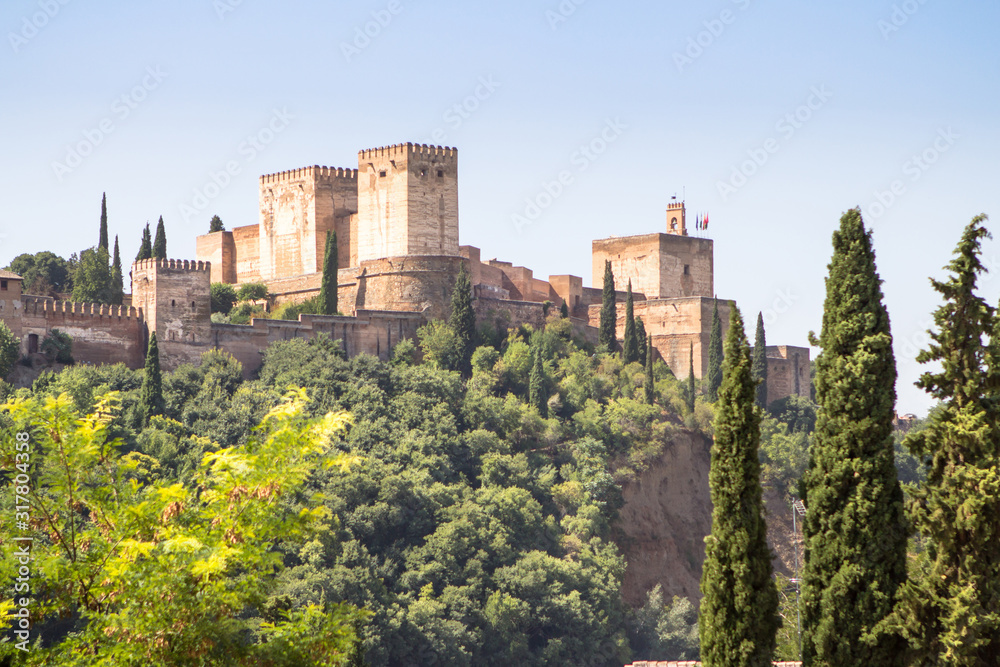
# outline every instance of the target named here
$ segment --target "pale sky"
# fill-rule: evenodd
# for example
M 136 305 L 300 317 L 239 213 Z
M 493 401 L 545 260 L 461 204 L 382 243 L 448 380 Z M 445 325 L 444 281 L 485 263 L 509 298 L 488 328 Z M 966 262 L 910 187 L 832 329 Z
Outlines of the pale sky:
M 344 2 L 237 0 L 87 3 L 80 0 L 7 0 L 0 9 L 3 143 L 0 263 L 22 252 L 50 250 L 64 256 L 96 244 L 102 191 L 108 194 L 111 233 L 120 235 L 126 261 L 136 254 L 143 224 L 164 215 L 172 258 L 194 258 L 194 239 L 218 213 L 228 227 L 257 223 L 257 176 L 314 164 L 356 168 L 359 149 L 412 141 L 459 148 L 461 243 L 534 270 L 537 277 L 571 272 L 590 284 L 590 241 L 598 237 L 665 231 L 665 208 L 671 196 L 686 197 L 689 214 L 710 213 L 718 296 L 736 300 L 750 323 L 763 310 L 770 344 L 806 345 L 807 331 L 820 328 L 831 233 L 845 209 L 860 205 L 871 227 L 897 347 L 899 412 L 924 413 L 931 401 L 912 385 L 920 370 L 913 360 L 938 301 L 926 279 L 940 276 L 962 229 L 977 212 L 1000 214 L 995 180 L 999 144 L 997 31 L 1000 7 L 985 0 L 945 3 L 939 0 L 811 2 L 732 0 L 693 3 L 578 0 L 491 3 L 415 0 Z M 1000 281 L 988 280 L 982 292 L 995 304 L 1000 295 Z M 990 242 L 984 259 L 1000 272 L 1000 251 Z M 563 171 L 567 185 L 552 186 Z

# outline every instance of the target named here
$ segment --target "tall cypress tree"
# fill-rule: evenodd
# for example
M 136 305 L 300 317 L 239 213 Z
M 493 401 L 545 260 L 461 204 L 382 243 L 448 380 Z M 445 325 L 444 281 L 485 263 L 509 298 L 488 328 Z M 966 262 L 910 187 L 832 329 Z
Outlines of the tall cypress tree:
M 631 285 L 631 281 L 629 278 L 627 290 L 626 305 L 625 326 L 623 344 L 623 359 L 626 364 L 638 361 L 640 354 L 639 352 L 634 313 L 633 297 Z
M 467 378 L 471 373 L 471 358 L 476 346 L 476 319 L 472 303 L 472 291 L 471 280 L 465 263 L 462 261 L 452 295 L 449 325 L 456 337 L 458 348 L 459 369 Z
M 902 646 L 898 636 L 882 631 L 906 575 L 907 532 L 902 493 L 894 465 L 893 426 L 896 372 L 888 314 L 885 308 L 869 232 L 865 229 L 859 209 L 846 212 L 833 236 L 833 254 L 829 270 L 816 377 L 818 413 L 809 462 L 802 484 L 807 510 L 804 525 L 805 562 L 802 578 L 802 646 L 804 666 L 898 665 Z
M 529 403 L 537 408 L 542 417 L 547 417 L 547 398 L 545 395 L 545 380 L 543 364 L 540 345 L 536 345 L 533 356 L 533 363 L 529 378 Z
M 108 251 L 109 245 L 108 224 L 108 220 L 106 198 L 106 193 L 104 193 L 102 197 L 102 206 L 100 222 L 99 237 L 99 242 L 98 247 Z
M 599 332 L 599 344 L 605 347 L 610 352 L 617 350 L 617 313 L 615 283 L 610 261 L 606 261 L 603 281 L 602 300 L 602 305 L 600 313 Z
M 654 404 L 655 394 L 655 382 L 653 370 L 653 355 L 651 338 L 647 338 L 644 347 L 644 365 L 645 369 L 644 382 L 644 394 L 645 402 L 650 405 Z
M 156 230 L 155 240 L 152 247 L 152 251 L 153 257 L 160 259 L 167 259 L 167 242 L 164 223 L 162 216 L 160 216 Z
M 758 457 L 760 412 L 755 409 L 756 386 L 752 377 L 749 347 L 739 310 L 733 305 L 725 345 L 724 379 L 719 393 L 709 481 L 713 508 L 711 535 L 707 539 L 701 586 L 702 596 L 699 619 L 702 661 L 708 667 L 771 667 L 779 623 L 777 590 L 772 577 L 771 554 L 768 544 Z
M 707 374 L 707 396 L 709 401 L 714 402 L 718 399 L 718 392 L 723 380 L 722 367 L 724 356 L 720 317 L 718 310 L 718 302 L 715 298 L 713 313 L 709 346 L 709 354 Z
M 695 408 L 696 396 L 696 382 L 694 370 L 693 351 L 693 343 L 691 343 L 689 351 L 689 374 L 687 380 L 687 387 L 686 394 L 687 404 L 690 412 L 693 413 Z
M 115 305 L 121 305 L 123 302 L 123 275 L 118 238 L 116 234 L 113 258 L 111 269 L 111 303 Z
M 139 250 L 136 257 L 136 261 L 139 261 L 152 258 L 153 257 L 151 236 L 149 224 L 148 221 L 143 231 Z
M 324 253 L 323 267 L 319 300 L 323 315 L 335 315 L 339 310 L 338 295 L 338 288 L 339 282 L 338 275 L 338 248 L 336 231 L 332 230 L 327 236 Z
M 639 361 L 645 367 L 647 356 L 647 336 L 643 321 L 640 317 L 635 319 L 636 336 L 639 350 L 640 350 Z M 651 345 L 651 340 L 649 342 Z
M 762 410 L 767 408 L 767 382 L 768 374 L 766 350 L 766 340 L 762 313 L 758 313 L 754 345 L 752 357 L 752 375 L 754 380 L 758 382 L 756 394 L 756 403 Z
M 560 315 L 562 319 L 567 319 L 569 316 L 569 311 L 567 302 L 564 300 L 560 307 Z
M 982 224 L 987 217 L 980 215 L 967 226 L 948 269 L 952 274 L 946 282 L 932 280 L 933 287 L 945 299 L 934 315 L 936 331 L 929 332 L 933 343 L 917 357 L 920 363 L 938 362 L 942 369 L 924 373 L 917 384 L 941 403 L 926 429 L 907 438 L 905 444 L 915 455 L 930 461 L 926 481 L 914 491 L 910 511 L 913 523 L 926 541 L 926 550 L 919 555 L 914 577 L 900 590 L 899 629 L 910 644 L 909 664 L 978 667 L 996 664 L 1000 653 L 1000 508 L 1000 373 L 1000 332 L 996 311 L 975 293 L 978 278 L 985 270 L 981 262 L 981 239 L 990 237 Z M 990 346 L 982 344 L 985 335 L 990 335 Z
M 144 369 L 144 374 L 141 389 L 139 407 L 141 412 L 144 425 L 148 423 L 150 416 L 163 414 L 164 402 L 162 390 L 162 380 L 156 333 L 151 332 Z

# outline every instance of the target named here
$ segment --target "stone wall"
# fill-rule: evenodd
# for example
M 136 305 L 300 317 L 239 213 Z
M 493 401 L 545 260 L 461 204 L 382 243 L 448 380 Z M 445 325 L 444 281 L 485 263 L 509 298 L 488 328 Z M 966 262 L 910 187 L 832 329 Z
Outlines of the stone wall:
M 237 282 L 236 259 L 236 247 L 232 231 L 220 231 L 196 237 L 196 256 L 198 261 L 211 263 L 211 282 L 219 282 L 232 284 Z
M 767 346 L 768 376 L 767 380 L 768 392 L 768 403 L 785 398 L 793 394 L 808 398 L 810 394 L 811 385 L 810 372 L 810 348 L 786 346 Z
M 249 225 L 232 229 L 235 251 L 235 268 L 236 282 L 240 284 L 261 281 L 259 225 Z M 199 255 L 197 259 L 201 261 L 209 261 Z
M 84 303 L 59 302 L 47 297 L 24 296 L 22 300 L 20 323 L 21 353 L 26 354 L 40 351 L 39 347 L 46 336 L 55 328 L 73 338 L 72 353 L 77 361 L 98 364 L 123 363 L 134 369 L 142 367 L 146 353 L 145 325 L 142 313 L 135 308 Z
M 714 297 L 714 252 L 712 240 L 669 234 L 648 234 L 628 237 L 615 237 L 592 241 L 592 275 L 595 286 L 603 283 L 605 260 L 611 261 L 617 287 L 624 287 L 631 278 L 633 290 L 646 294 L 648 298 L 659 298 L 687 296 Z
M 132 288 L 133 302 L 142 309 L 148 331 L 156 333 L 160 356 L 161 366 L 164 370 L 173 370 L 182 363 L 196 363 L 210 346 L 210 280 L 211 266 L 207 263 L 176 260 L 152 259 L 135 262 L 132 266 Z
M 12 278 L 15 274 L 0 270 L 0 274 L 10 274 L 6 277 L 0 277 L 0 321 L 4 321 L 17 339 L 21 337 L 22 299 L 22 291 L 23 281 L 19 278 Z
M 356 310 L 386 310 L 423 312 L 428 319 L 446 317 L 450 308 L 451 296 L 461 263 L 468 261 L 461 256 L 417 256 L 394 257 L 361 262 L 360 270 L 357 277 Z

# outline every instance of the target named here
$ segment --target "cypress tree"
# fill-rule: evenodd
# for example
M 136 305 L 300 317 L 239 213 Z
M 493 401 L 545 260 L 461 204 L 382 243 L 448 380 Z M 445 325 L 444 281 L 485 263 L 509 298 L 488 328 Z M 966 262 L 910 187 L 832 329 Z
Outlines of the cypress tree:
M 706 538 L 705 560 L 701 582 L 702 599 L 699 618 L 702 662 L 707 667 L 771 667 L 779 623 L 777 590 L 772 577 L 771 554 L 768 544 L 758 457 L 760 412 L 755 409 L 756 386 L 752 377 L 749 347 L 739 310 L 733 305 L 725 345 L 724 378 L 719 394 L 709 480 L 713 507 L 711 535 Z
M 708 401 L 716 402 L 723 377 L 722 367 L 724 356 L 720 317 L 718 310 L 718 303 L 716 298 L 714 305 L 709 348 L 709 354 L 707 376 L 707 391 Z
M 542 417 L 547 417 L 547 399 L 544 386 L 545 382 L 544 371 L 541 352 L 541 346 L 537 345 L 534 350 L 533 363 L 529 378 L 529 403 L 537 408 Z
M 226 230 L 225 229 L 223 222 L 218 215 L 214 215 L 210 221 L 209 233 L 213 233 Z
M 560 315 L 562 319 L 567 319 L 569 316 L 568 303 L 564 300 L 560 307 Z
M 116 234 L 113 258 L 111 269 L 111 303 L 115 305 L 121 305 L 123 302 L 123 275 L 118 238 Z
M 687 381 L 687 386 L 686 397 L 689 411 L 693 414 L 695 408 L 696 394 L 696 387 L 693 357 L 693 342 L 690 346 L 689 357 L 689 373 Z
M 646 403 L 650 405 L 654 404 L 655 394 L 655 384 L 653 370 L 653 355 L 651 338 L 647 338 L 644 347 L 644 365 L 645 369 L 644 384 L 644 395 Z
M 324 254 L 323 268 L 319 298 L 322 314 L 329 315 L 335 315 L 339 310 L 338 295 L 338 268 L 339 260 L 337 239 L 335 229 L 327 235 Z
M 152 331 L 150 338 L 144 369 L 144 374 L 141 389 L 139 406 L 142 414 L 143 424 L 147 424 L 151 416 L 163 414 L 164 403 L 162 391 L 162 380 L 156 333 Z
M 629 278 L 627 290 L 626 304 L 625 327 L 623 345 L 623 359 L 626 364 L 638 361 L 640 356 L 639 352 L 634 313 L 633 298 L 631 286 L 631 281 Z
M 823 349 L 816 362 L 816 393 L 819 407 L 808 467 L 801 485 L 807 510 L 803 528 L 805 560 L 802 578 L 802 649 L 804 665 L 843 666 L 869 665 L 890 666 L 900 664 L 901 643 L 898 636 L 883 631 L 906 573 L 907 528 L 903 511 L 903 497 L 894 466 L 893 426 L 896 372 L 888 314 L 885 308 L 870 237 L 857 208 L 844 214 L 833 236 L 833 254 L 827 279 L 822 331 L 818 344 Z
M 471 375 L 471 359 L 476 343 L 476 321 L 472 303 L 472 289 L 470 277 L 465 263 L 461 262 L 452 297 L 449 325 L 456 337 L 458 349 L 459 370 L 467 377 Z
M 617 313 L 615 283 L 610 261 L 606 260 L 603 283 L 602 300 L 602 307 L 600 312 L 599 335 L 599 344 L 603 346 L 610 352 L 614 352 L 617 348 L 616 330 L 617 326 Z
M 136 257 L 136 261 L 139 261 L 153 258 L 152 249 L 152 244 L 149 224 L 148 221 L 143 231 L 140 248 Z
M 645 367 L 647 356 L 647 336 L 642 318 L 636 318 L 636 336 L 640 353 L 639 358 L 639 362 Z M 649 343 L 651 346 L 651 339 Z
M 766 340 L 762 313 L 759 313 L 756 326 L 755 339 L 752 357 L 752 375 L 754 380 L 758 382 L 756 394 L 756 404 L 763 410 L 767 408 L 767 380 L 768 374 L 766 350 Z
M 919 555 L 914 577 L 899 591 L 899 629 L 910 645 L 909 665 L 994 666 L 1000 654 L 1000 538 L 1000 408 L 997 401 L 1000 376 L 1000 338 L 996 311 L 976 294 L 977 279 L 985 270 L 981 262 L 981 239 L 991 236 L 982 225 L 987 216 L 980 215 L 966 227 L 951 263 L 946 267 L 952 274 L 946 282 L 931 280 L 933 287 L 945 299 L 934 315 L 936 331 L 929 332 L 933 343 L 916 358 L 921 363 L 938 362 L 942 370 L 923 373 L 917 384 L 941 403 L 926 429 L 907 438 L 905 444 L 915 455 L 929 461 L 927 480 L 914 492 L 909 512 L 914 525 L 926 541 L 926 549 Z M 989 346 L 982 344 L 985 335 L 991 336 Z
M 106 193 L 104 193 L 102 197 L 102 208 L 100 221 L 99 238 L 99 242 L 98 247 L 108 251 L 109 246 L 108 221 L 106 199 Z
M 156 230 L 155 240 L 152 247 L 152 251 L 153 257 L 160 259 L 167 259 L 167 242 L 164 223 L 162 216 L 160 216 Z

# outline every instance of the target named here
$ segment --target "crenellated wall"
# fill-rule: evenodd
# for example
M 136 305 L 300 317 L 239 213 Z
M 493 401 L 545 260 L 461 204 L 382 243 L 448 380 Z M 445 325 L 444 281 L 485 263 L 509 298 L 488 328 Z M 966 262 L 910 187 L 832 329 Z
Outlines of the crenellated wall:
M 151 259 L 133 262 L 131 274 L 133 303 L 142 309 L 149 333 L 156 332 L 161 364 L 165 370 L 172 370 L 183 363 L 196 363 L 210 346 L 210 288 L 211 266 L 208 262 L 164 259 Z
M 423 312 L 427 318 L 443 318 L 447 316 L 451 298 L 460 265 L 468 260 L 460 256 L 422 256 L 418 255 L 362 261 L 357 279 L 355 310 L 387 310 Z
M 89 363 L 102 364 L 124 363 L 132 368 L 141 367 L 145 357 L 145 324 L 142 312 L 135 307 L 102 305 L 104 304 L 60 302 L 47 297 L 25 296 L 22 298 L 21 323 L 22 354 L 37 352 L 46 335 L 56 329 L 71 336 L 73 340 L 72 351 L 75 359 Z

